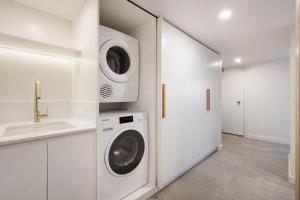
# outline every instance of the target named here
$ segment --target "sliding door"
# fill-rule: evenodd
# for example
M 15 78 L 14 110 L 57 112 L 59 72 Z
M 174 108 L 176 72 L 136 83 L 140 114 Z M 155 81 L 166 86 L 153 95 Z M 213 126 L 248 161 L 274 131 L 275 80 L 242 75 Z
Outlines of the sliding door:
M 219 55 L 209 49 L 165 21 L 159 18 L 158 33 L 159 42 L 160 40 L 158 55 L 160 64 L 158 78 L 159 95 L 158 103 L 159 101 L 158 110 L 161 116 L 158 117 L 158 187 L 161 189 L 204 158 L 216 148 L 220 141 L 220 59 Z

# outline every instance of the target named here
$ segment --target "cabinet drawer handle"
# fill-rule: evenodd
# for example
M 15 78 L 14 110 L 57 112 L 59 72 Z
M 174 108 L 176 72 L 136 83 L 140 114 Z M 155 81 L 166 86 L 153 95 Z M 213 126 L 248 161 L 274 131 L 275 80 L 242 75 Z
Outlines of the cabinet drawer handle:
M 113 128 L 106 128 L 101 130 L 104 132 L 109 131 L 111 131 L 113 130 Z
M 211 91 L 212 90 L 208 89 L 206 91 L 206 110 L 209 111 L 211 110 Z
M 162 118 L 165 118 L 166 116 L 166 84 L 162 84 Z

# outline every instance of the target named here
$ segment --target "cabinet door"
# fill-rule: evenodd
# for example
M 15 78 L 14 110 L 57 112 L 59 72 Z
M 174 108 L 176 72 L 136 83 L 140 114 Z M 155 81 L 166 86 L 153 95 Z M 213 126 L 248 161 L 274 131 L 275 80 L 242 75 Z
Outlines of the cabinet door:
M 160 189 L 172 181 L 184 172 L 200 161 L 217 147 L 219 133 L 212 129 L 213 126 L 220 127 L 219 121 L 214 121 L 216 108 L 219 110 L 218 102 L 215 98 L 219 97 L 219 90 L 217 85 L 219 82 L 220 76 L 216 74 L 221 72 L 220 63 L 220 57 L 215 53 L 165 21 L 160 20 L 159 25 L 159 35 L 161 43 L 160 48 L 160 70 L 159 85 L 165 84 L 165 100 L 165 104 L 160 101 L 159 107 L 165 105 L 165 117 L 159 116 L 158 127 L 160 133 L 158 133 L 158 186 Z M 211 88 L 211 111 L 206 111 L 206 90 Z
M 200 141 L 197 145 L 197 152 L 200 152 L 202 156 L 206 156 L 213 151 L 221 144 L 221 115 L 222 117 L 221 110 L 221 60 L 219 55 L 206 48 L 202 49 L 202 56 L 206 59 L 203 59 L 202 64 L 204 70 L 201 83 L 203 86 L 204 91 L 202 92 L 203 96 L 200 102 L 205 102 L 204 104 L 205 108 L 208 103 L 210 104 L 210 109 L 206 111 L 206 108 L 201 109 L 201 126 L 200 128 L 201 132 L 199 140 Z M 210 91 L 209 99 L 206 99 L 207 95 L 205 89 Z M 206 101 L 209 100 L 210 102 Z
M 0 200 L 47 200 L 47 142 L 31 142 L 29 143 L 24 143 L 15 145 L 11 145 L 0 147 Z
M 96 133 L 94 132 L 80 134 L 52 139 L 48 143 L 48 200 L 96 200 Z

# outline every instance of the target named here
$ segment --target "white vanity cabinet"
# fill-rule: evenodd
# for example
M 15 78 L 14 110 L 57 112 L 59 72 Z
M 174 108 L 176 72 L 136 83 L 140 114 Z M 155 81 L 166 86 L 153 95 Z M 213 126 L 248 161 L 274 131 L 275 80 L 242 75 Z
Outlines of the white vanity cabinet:
M 16 144 L 0 146 L 0 200 L 96 200 L 96 131 L 86 131 L 84 132 L 40 140 L 33 142 L 23 142 Z
M 47 200 L 47 141 L 39 141 L 37 142 L 33 142 L 23 143 L 19 144 L 0 147 L 0 200 Z
M 62 137 L 52 139 L 48 141 L 48 200 L 96 200 L 96 134 L 93 132 L 86 133 Z

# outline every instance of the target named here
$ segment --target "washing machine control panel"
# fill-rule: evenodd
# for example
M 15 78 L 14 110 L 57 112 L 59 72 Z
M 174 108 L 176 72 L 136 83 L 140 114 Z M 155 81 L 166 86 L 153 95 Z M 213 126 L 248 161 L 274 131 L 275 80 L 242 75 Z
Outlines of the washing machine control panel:
M 134 120 L 133 116 L 126 116 L 122 117 L 119 117 L 119 123 L 121 124 L 130 123 L 134 121 Z
M 102 132 L 110 133 L 116 129 L 124 127 L 126 127 L 132 123 L 142 123 L 145 119 L 144 115 L 140 115 L 130 114 L 126 115 L 125 113 L 125 115 L 113 116 L 104 116 L 100 118 L 100 126 L 102 130 Z
M 112 130 L 115 125 L 118 124 L 123 124 L 132 123 L 136 120 L 135 119 L 133 115 L 127 115 L 129 116 L 113 117 L 106 117 L 101 119 L 102 125 L 103 130 L 107 131 Z
M 101 122 L 101 128 L 102 126 L 103 130 L 108 130 L 113 129 L 114 123 L 113 124 L 113 119 L 111 118 L 102 118 L 101 120 L 102 124 Z

